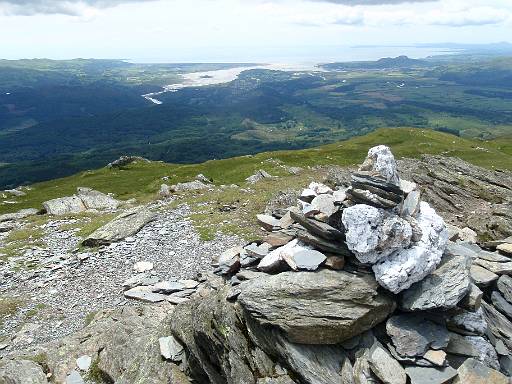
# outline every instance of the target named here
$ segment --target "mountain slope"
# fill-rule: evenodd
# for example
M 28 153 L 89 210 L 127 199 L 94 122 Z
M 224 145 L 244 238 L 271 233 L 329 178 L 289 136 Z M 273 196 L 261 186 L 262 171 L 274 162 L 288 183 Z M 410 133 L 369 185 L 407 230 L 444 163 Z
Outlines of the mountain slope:
M 273 175 L 287 175 L 286 166 L 303 167 L 325 165 L 354 165 L 364 158 L 369 147 L 379 144 L 385 144 L 391 147 L 397 158 L 405 157 L 416 158 L 424 154 L 441 154 L 447 156 L 459 157 L 475 165 L 491 169 L 505 169 L 512 170 L 512 139 L 502 138 L 495 141 L 483 141 L 460 138 L 449 134 L 428 130 L 409 128 L 388 128 L 378 130 L 365 136 L 358 137 L 345 141 L 310 149 L 261 153 L 256 155 L 209 161 L 199 164 L 182 165 L 157 162 L 131 164 L 121 169 L 102 168 L 94 171 L 87 171 L 65 178 L 34 184 L 26 196 L 4 199 L 14 203 L 0 205 L 0 213 L 13 212 L 23 208 L 40 208 L 43 201 L 75 193 L 77 187 L 84 186 L 93 188 L 106 193 L 112 193 L 121 199 L 137 198 L 142 201 L 148 200 L 154 197 L 162 183 L 173 184 L 192 180 L 199 172 L 214 180 L 216 185 L 240 183 L 259 169 L 264 169 Z M 162 181 L 163 177 L 168 177 L 169 181 Z

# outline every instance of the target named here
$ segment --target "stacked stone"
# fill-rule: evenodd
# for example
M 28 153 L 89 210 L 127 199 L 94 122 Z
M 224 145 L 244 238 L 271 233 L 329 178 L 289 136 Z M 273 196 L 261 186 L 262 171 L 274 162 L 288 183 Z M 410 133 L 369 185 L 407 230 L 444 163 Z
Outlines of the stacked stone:
M 458 239 L 451 226 L 450 234 L 443 220 L 428 203 L 421 201 L 421 193 L 414 183 L 400 179 L 394 157 L 388 147 L 378 146 L 370 150 L 364 163 L 352 177 L 350 187 L 336 190 L 319 183 L 312 183 L 300 195 L 298 205 L 272 215 L 258 215 L 259 223 L 269 232 L 263 240 L 225 252 L 219 259 L 217 273 L 227 277 L 232 287 L 226 299 L 238 301 L 248 315 L 262 325 L 275 327 L 285 334 L 289 342 L 307 345 L 336 345 L 341 347 L 349 357 L 343 364 L 341 382 L 406 384 L 477 383 L 492 382 L 505 384 L 512 373 L 512 279 L 512 261 L 506 242 L 496 242 L 487 246 L 499 247 L 497 253 L 486 252 L 476 245 Z M 325 383 L 337 382 L 339 373 L 326 370 Z

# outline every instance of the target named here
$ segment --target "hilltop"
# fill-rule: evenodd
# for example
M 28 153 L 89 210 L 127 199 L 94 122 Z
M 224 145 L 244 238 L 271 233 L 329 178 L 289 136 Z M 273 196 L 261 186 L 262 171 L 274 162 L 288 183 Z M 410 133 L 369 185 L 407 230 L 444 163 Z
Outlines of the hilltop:
M 489 382 L 504 383 L 511 374 L 510 295 L 512 263 L 512 179 L 510 141 L 480 142 L 433 131 L 405 129 L 382 129 L 367 136 L 314 149 L 265 153 L 192 165 L 175 165 L 148 161 L 140 157 L 124 158 L 105 168 L 6 192 L 18 214 L 0 214 L 0 379 L 31 377 L 37 382 L 158 383 L 332 384 L 368 376 L 375 382 L 405 384 L 407 375 L 416 384 L 424 377 L 439 377 L 439 382 L 460 383 L 477 371 Z M 395 150 L 397 162 L 387 146 L 369 147 L 386 142 Z

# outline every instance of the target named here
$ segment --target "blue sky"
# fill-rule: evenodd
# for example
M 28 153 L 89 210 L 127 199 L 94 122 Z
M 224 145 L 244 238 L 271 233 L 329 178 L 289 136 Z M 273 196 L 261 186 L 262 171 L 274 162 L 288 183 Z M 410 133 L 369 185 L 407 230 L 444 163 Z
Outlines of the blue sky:
M 346 46 L 366 44 L 393 45 L 442 42 L 483 43 L 512 40 L 512 0 L 441 0 L 437 1 L 365 0 L 116 0 L 0 0 L 0 54 L 4 58 L 28 58 L 35 57 L 68 58 L 79 57 L 148 59 L 153 58 L 168 58 L 174 61 L 208 61 L 216 56 L 247 61 L 284 50 L 292 52 L 326 50 L 331 46 Z

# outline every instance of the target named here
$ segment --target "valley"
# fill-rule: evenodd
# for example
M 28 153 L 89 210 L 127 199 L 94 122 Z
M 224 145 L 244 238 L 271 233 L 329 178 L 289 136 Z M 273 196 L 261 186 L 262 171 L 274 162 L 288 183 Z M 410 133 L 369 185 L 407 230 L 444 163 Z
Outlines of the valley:
M 97 168 L 122 155 L 136 155 L 171 163 L 194 163 L 267 151 L 307 148 L 347 139 L 385 127 L 406 127 L 427 128 L 469 138 L 484 140 L 510 136 L 512 132 L 512 63 L 511 58 L 449 55 L 418 60 L 401 57 L 370 62 L 327 64 L 314 70 L 310 67 L 258 67 L 254 64 L 191 64 L 145 65 L 114 61 L 30 62 L 0 62 L 0 163 L 7 164 L 0 168 L 0 187 L 5 188 L 69 175 L 85 169 Z M 19 74 L 17 86 L 13 72 Z

